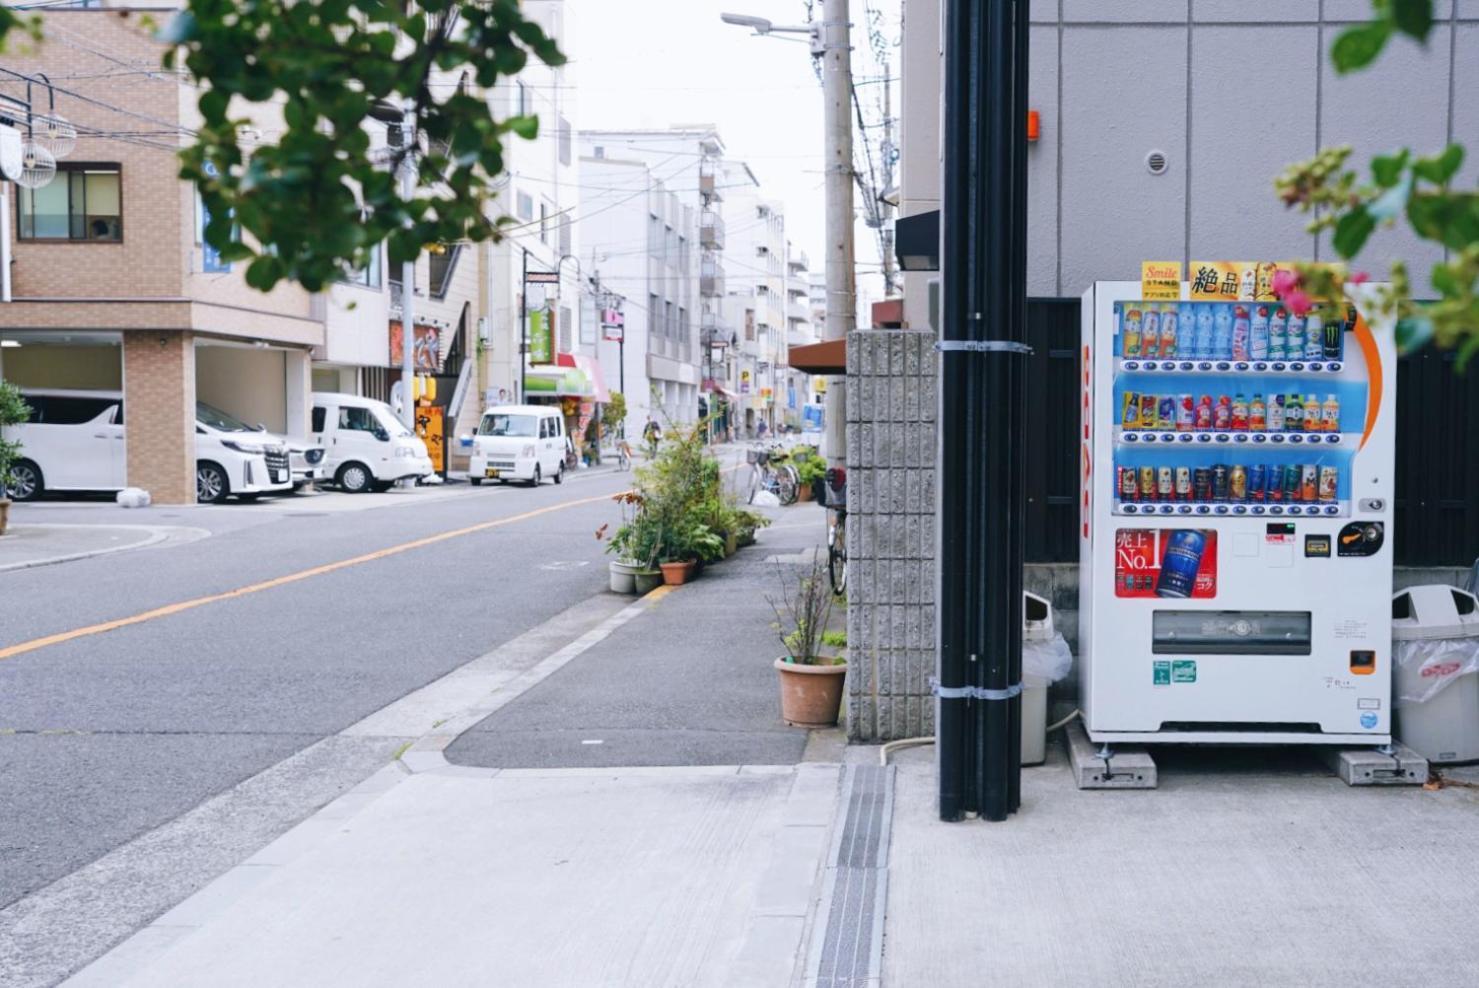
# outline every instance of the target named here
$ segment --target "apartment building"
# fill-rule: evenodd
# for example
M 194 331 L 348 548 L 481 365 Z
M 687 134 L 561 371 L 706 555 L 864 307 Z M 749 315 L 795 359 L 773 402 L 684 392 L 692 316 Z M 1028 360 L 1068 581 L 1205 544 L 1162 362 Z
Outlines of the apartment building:
M 43 12 L 44 40 L 31 46 L 15 46 L 6 54 L 6 68 L 25 75 L 43 71 L 56 81 L 55 108 L 78 127 L 77 147 L 58 163 L 56 179 L 39 190 L 15 189 L 10 250 L 12 301 L 0 304 L 0 375 L 22 386 L 122 390 L 127 417 L 125 452 L 127 483 L 148 489 L 160 504 L 195 501 L 194 431 L 197 400 L 213 404 L 248 422 L 300 438 L 308 433 L 312 350 L 325 344 L 323 301 L 290 284 L 264 294 L 245 285 L 243 265 L 224 263 L 202 243 L 203 211 L 193 188 L 177 178 L 176 151 L 197 124 L 194 91 L 169 74 L 138 71 L 159 68 L 162 49 L 142 15 L 127 9 L 66 9 Z M 25 82 L 5 78 L 0 89 L 8 104 L 27 98 Z M 43 88 L 33 87 L 32 97 L 48 98 Z
M 703 324 L 712 340 L 718 323 L 703 323 L 698 314 L 726 279 L 722 257 L 728 241 L 720 197 L 715 194 L 714 171 L 725 150 L 719 135 L 710 127 L 677 127 L 665 130 L 591 130 L 580 132 L 582 246 L 591 271 L 599 271 L 601 285 L 624 298 L 626 336 L 624 344 L 600 343 L 602 363 L 612 367 L 625 355 L 618 377 L 624 377 L 628 409 L 628 433 L 641 428 L 647 416 L 687 423 L 709 411 L 709 399 L 702 398 L 704 357 L 699 326 Z

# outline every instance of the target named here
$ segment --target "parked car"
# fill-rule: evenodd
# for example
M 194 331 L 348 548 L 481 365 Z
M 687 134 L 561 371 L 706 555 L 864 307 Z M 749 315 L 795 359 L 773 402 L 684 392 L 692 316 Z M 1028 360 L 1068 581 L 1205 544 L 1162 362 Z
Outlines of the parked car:
M 323 447 L 296 440 L 289 439 L 287 444 L 293 481 L 293 490 L 297 491 L 324 477 L 322 464 L 326 453 Z
M 126 462 L 124 408 L 121 392 L 50 389 L 23 389 L 23 395 L 33 411 L 29 422 L 6 429 L 6 437 L 22 442 L 22 457 L 12 470 L 11 496 L 18 500 L 33 500 L 46 491 L 116 491 L 126 486 Z M 249 499 L 263 494 L 291 490 L 292 479 L 284 440 L 249 426 L 220 410 L 198 401 L 195 448 L 197 500 L 214 504 L 231 495 Z
M 472 447 L 469 468 L 469 482 L 476 486 L 484 480 L 520 480 L 533 486 L 550 476 L 556 484 L 563 482 L 568 444 L 562 415 L 558 408 L 530 405 L 508 405 L 489 408 L 480 420 L 476 434 L 471 437 Z
M 427 477 L 435 471 L 424 442 L 401 423 L 387 404 L 374 399 L 346 394 L 314 392 L 311 430 L 314 438 L 324 449 L 323 473 L 347 492 L 360 493 L 372 490 L 385 490 L 400 479 Z

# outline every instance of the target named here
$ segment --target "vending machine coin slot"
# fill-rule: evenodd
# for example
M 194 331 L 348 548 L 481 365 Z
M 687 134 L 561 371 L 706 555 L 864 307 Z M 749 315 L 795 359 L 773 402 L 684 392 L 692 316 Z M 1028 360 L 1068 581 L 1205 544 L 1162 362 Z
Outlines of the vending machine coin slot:
M 1371 675 L 1375 673 L 1376 661 L 1375 651 L 1366 650 L 1353 650 L 1350 654 L 1350 670 L 1353 675 Z

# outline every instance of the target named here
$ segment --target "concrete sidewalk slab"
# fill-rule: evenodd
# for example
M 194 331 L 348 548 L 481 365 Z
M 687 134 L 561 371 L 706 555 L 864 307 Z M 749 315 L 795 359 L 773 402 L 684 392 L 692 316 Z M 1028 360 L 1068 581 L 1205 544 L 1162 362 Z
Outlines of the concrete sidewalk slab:
M 66 524 L 12 524 L 0 539 L 0 572 L 71 561 L 128 550 L 155 546 L 171 539 L 188 541 L 208 535 L 204 530 L 174 526 Z
M 66 983 L 71 986 L 167 986 L 424 985 L 786 985 L 796 976 L 837 794 L 838 765 L 810 765 L 793 768 L 505 772 L 478 778 L 453 769 L 407 776 L 372 794 L 350 815 L 333 805 L 226 875 Z
M 1022 770 L 1022 809 L 1007 822 L 942 824 L 937 820 L 933 750 L 912 750 L 899 754 L 883 973 L 888 985 L 955 985 L 1237 986 L 1468 985 L 1479 983 L 1479 961 L 1469 935 L 1479 905 L 1479 793 L 1472 789 L 1351 788 L 1319 767 L 1307 752 L 1157 749 L 1161 788 L 1153 791 L 1078 791 L 1060 746 L 1053 745 L 1047 765 Z

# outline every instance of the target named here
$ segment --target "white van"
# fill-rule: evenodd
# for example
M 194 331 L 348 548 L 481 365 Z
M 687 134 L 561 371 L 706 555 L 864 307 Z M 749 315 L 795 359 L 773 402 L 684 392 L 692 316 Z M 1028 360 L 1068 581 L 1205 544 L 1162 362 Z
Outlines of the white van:
M 314 392 L 311 431 L 314 437 L 325 449 L 323 472 L 347 492 L 354 493 L 387 489 L 399 479 L 426 477 L 435 471 L 424 442 L 402 424 L 388 405 L 375 399 L 347 394 Z
M 503 482 L 515 479 L 537 486 L 545 477 L 551 477 L 556 484 L 562 483 L 568 446 L 563 418 L 557 407 L 530 405 L 508 405 L 490 408 L 482 416 L 475 436 L 471 437 L 473 449 L 470 457 L 469 478 L 471 484 L 478 485 L 485 479 Z
M 46 491 L 116 491 L 126 486 L 124 407 L 121 392 L 23 388 L 22 394 L 32 411 L 28 422 L 5 429 L 5 437 L 22 443 L 21 458 L 12 469 L 11 498 L 31 501 Z M 213 407 L 198 401 L 195 448 L 197 500 L 216 504 L 232 494 L 247 499 L 266 493 L 292 490 L 293 482 L 286 444 L 281 438 L 249 426 Z

